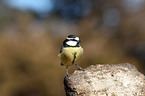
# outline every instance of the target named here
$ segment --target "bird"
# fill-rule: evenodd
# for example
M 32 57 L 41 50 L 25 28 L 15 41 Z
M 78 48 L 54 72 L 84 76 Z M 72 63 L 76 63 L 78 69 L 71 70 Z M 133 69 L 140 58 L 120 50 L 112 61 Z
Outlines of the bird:
M 83 49 L 80 45 L 81 41 L 78 36 L 74 35 L 70 35 L 68 36 L 67 36 L 65 40 L 63 42 L 61 47 L 59 56 L 61 61 L 61 63 L 59 63 L 63 66 L 66 66 L 66 76 L 70 75 L 68 73 L 68 67 L 75 64 L 78 68 L 79 67 L 80 70 L 85 70 L 76 64 L 74 63 L 77 62 L 79 60 L 83 53 Z

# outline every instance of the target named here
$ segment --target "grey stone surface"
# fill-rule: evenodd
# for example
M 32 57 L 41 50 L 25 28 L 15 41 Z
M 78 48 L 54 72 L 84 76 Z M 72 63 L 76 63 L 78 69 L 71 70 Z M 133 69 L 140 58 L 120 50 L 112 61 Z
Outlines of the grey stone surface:
M 96 65 L 92 65 L 85 69 L 85 71 L 80 70 L 76 70 L 73 74 L 68 77 L 67 76 L 64 80 L 64 85 L 66 93 L 66 96 L 145 96 L 145 92 L 144 94 L 145 88 L 145 76 L 136 69 L 135 66 L 128 63 L 123 63 L 125 64 L 106 64 L 102 65 L 98 64 Z

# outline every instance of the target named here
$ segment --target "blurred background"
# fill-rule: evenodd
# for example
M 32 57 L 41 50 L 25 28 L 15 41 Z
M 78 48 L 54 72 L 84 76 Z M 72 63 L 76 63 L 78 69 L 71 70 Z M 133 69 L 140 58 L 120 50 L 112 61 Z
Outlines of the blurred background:
M 91 65 L 102 64 L 106 64 L 129 63 L 135 65 L 140 72 L 145 73 L 145 6 L 145 0 L 0 0 L 0 96 L 65 96 L 65 93 L 63 85 L 63 80 L 66 74 L 64 66 L 60 66 L 60 61 L 58 56 L 62 42 L 68 35 L 73 34 L 79 36 L 82 41 L 81 45 L 84 49 L 84 54 L 78 63 L 82 68 L 86 68 Z M 70 74 L 78 68 L 76 66 L 72 66 L 68 68 Z

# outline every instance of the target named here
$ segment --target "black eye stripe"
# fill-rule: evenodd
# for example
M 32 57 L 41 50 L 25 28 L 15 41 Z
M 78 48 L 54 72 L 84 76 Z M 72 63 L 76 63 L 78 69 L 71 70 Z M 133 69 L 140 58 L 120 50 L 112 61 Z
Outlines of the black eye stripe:
M 78 41 L 75 39 L 70 39 L 73 41 Z

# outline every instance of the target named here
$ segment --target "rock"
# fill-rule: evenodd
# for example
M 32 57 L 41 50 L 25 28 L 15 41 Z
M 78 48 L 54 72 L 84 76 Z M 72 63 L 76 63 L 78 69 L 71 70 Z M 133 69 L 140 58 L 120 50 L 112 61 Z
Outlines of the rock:
M 128 63 L 125 63 L 121 64 L 106 64 L 102 65 L 98 64 L 94 66 L 95 65 L 92 65 L 85 69 L 85 71 L 80 70 L 76 70 L 73 74 L 68 77 L 65 77 L 64 80 L 64 84 L 66 95 L 67 96 L 145 96 L 145 88 L 144 84 L 145 80 L 145 76 L 136 69 L 135 66 Z

